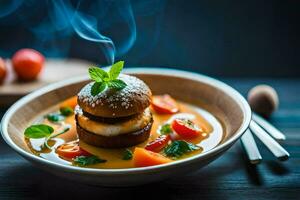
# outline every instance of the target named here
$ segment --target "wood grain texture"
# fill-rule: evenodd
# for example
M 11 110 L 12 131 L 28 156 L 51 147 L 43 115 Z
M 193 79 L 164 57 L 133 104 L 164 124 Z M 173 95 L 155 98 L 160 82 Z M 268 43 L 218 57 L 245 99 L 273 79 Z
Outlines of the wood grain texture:
M 273 124 L 286 134 L 287 140 L 281 143 L 290 152 L 291 157 L 288 161 L 284 162 L 277 161 L 269 151 L 255 138 L 263 157 L 263 161 L 260 165 L 254 166 L 250 165 L 239 143 L 218 159 L 204 168 L 191 174 L 162 182 L 137 187 L 121 188 L 104 188 L 79 184 L 75 182 L 62 179 L 39 170 L 18 155 L 6 145 L 2 139 L 0 139 L 0 199 L 53 199 L 57 198 L 76 199 L 80 198 L 84 199 L 88 198 L 115 199 L 119 200 L 124 198 L 139 199 L 143 197 L 147 199 L 156 199 L 159 193 L 159 199 L 261 199 L 299 199 L 300 193 L 300 97 L 299 92 L 300 84 L 300 80 L 263 80 L 227 79 L 223 80 L 233 86 L 244 94 L 253 86 L 259 83 L 269 83 L 278 91 L 281 104 L 278 111 L 274 114 L 270 120 Z M 6 108 L 0 108 L 1 115 L 5 112 Z
M 44 68 L 37 80 L 29 82 L 20 82 L 16 80 L 16 77 L 11 67 L 10 62 L 7 62 L 8 70 L 9 72 L 4 83 L 0 85 L 0 106 L 3 106 L 11 104 L 21 97 L 37 89 L 49 84 L 62 80 L 76 76 L 85 74 L 87 73 L 87 69 L 91 64 L 90 62 L 82 60 L 74 59 L 63 60 L 59 59 L 48 59 L 45 64 Z M 72 68 L 72 70 L 69 69 Z

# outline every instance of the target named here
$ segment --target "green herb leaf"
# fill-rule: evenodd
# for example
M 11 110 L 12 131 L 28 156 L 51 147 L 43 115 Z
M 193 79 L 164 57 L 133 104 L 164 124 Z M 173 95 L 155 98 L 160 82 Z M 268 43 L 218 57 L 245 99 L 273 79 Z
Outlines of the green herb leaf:
M 72 125 L 66 124 L 68 125 L 65 125 L 61 131 L 55 134 L 50 136 L 49 134 L 48 138 L 47 136 L 42 146 L 42 148 L 46 148 L 50 149 L 52 148 L 48 145 L 48 141 L 56 137 L 65 133 L 70 130 L 71 126 Z
M 109 77 L 108 73 L 104 70 L 98 67 L 91 67 L 90 66 L 89 71 L 90 78 L 96 82 L 103 82 L 104 79 L 108 77 Z
M 162 135 L 166 135 L 172 133 L 172 129 L 170 124 L 166 123 L 167 124 L 162 125 L 159 130 L 159 131 Z
M 107 85 L 107 83 L 105 82 L 95 82 L 92 87 L 91 90 L 91 92 L 92 96 L 96 96 L 97 95 L 103 91 L 104 91 Z
M 80 166 L 94 165 L 92 164 L 103 163 L 107 161 L 105 160 L 100 158 L 94 155 L 90 156 L 78 156 L 72 160 L 75 162 L 73 163 Z
M 63 115 L 56 113 L 53 113 L 46 115 L 46 117 L 49 121 L 53 122 L 57 122 L 61 121 L 65 119 Z
M 27 128 L 26 129 L 24 133 L 25 137 L 30 138 L 38 139 L 40 138 L 44 138 L 50 136 L 54 131 L 54 129 L 50 126 L 43 124 L 36 124 L 38 125 L 33 125 Z
M 127 149 L 124 151 L 123 158 L 121 159 L 126 160 L 131 160 L 133 156 L 132 152 L 128 149 Z
M 66 107 L 61 107 L 60 109 L 60 113 L 64 116 L 68 116 L 73 115 L 74 112 L 72 108 L 68 106 Z
M 109 88 L 111 88 L 117 90 L 121 90 L 127 86 L 127 84 L 123 81 L 119 79 L 114 79 L 116 80 L 112 80 L 107 83 Z
M 118 62 L 113 64 L 110 69 L 109 72 L 109 76 L 110 80 L 114 80 L 118 78 L 119 75 L 122 70 L 124 65 L 124 61 L 120 61 Z
M 178 158 L 187 153 L 190 152 L 200 149 L 201 148 L 191 143 L 189 143 L 185 141 L 181 140 L 178 140 L 173 142 L 164 149 L 164 153 L 169 157 Z
M 92 85 L 91 92 L 92 95 L 95 96 L 103 91 L 104 91 L 107 86 L 112 89 L 119 90 L 123 89 L 127 86 L 125 82 L 119 79 L 117 79 L 119 75 L 123 68 L 124 62 L 125 61 L 120 61 L 112 65 L 108 73 L 102 69 L 97 67 L 93 67 L 89 68 L 89 74 L 91 79 L 95 81 L 96 82 Z

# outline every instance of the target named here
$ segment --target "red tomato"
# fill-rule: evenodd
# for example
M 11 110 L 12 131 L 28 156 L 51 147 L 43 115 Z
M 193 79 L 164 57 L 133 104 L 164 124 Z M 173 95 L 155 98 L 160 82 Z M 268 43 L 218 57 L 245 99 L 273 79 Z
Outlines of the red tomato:
M 18 51 L 13 55 L 12 60 L 13 67 L 17 75 L 20 80 L 29 81 L 36 79 L 43 67 L 45 59 L 43 55 L 37 51 L 32 49 L 22 49 Z
M 7 72 L 6 65 L 5 61 L 1 58 L 0 59 L 0 84 L 3 82 L 6 76 Z
M 178 106 L 175 100 L 169 95 L 165 94 L 166 95 L 153 96 L 152 101 L 152 107 L 157 113 L 164 114 L 173 114 L 178 112 L 179 110 Z
M 70 159 L 74 158 L 78 156 L 87 156 L 91 155 L 90 153 L 82 149 L 78 144 L 78 142 L 72 142 L 64 144 L 63 144 L 57 147 L 56 152 L 59 156 L 66 158 L 70 158 Z
M 162 135 L 160 136 L 153 141 L 147 144 L 145 148 L 147 150 L 155 152 L 158 152 L 164 148 L 168 143 L 171 139 L 170 135 Z
M 202 131 L 201 129 L 194 124 L 191 120 L 185 119 L 175 119 L 172 123 L 171 125 L 174 131 L 180 136 L 184 138 L 193 138 L 199 136 Z

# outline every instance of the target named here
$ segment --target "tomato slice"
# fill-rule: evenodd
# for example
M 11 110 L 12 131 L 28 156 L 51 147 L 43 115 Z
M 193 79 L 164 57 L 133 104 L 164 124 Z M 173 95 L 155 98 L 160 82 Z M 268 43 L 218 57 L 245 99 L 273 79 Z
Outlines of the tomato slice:
M 157 165 L 164 164 L 172 161 L 172 160 L 158 153 L 153 152 L 142 148 L 136 147 L 134 151 L 133 158 L 133 162 L 136 167 L 143 167 Z
M 180 136 L 184 138 L 193 138 L 198 136 L 202 133 L 202 129 L 195 125 L 191 120 L 187 119 L 174 119 L 171 125 L 174 131 Z
M 69 142 L 71 143 L 66 143 L 61 145 L 57 147 L 56 152 L 59 156 L 66 158 L 70 158 L 70 159 L 74 158 L 78 156 L 87 156 L 91 155 L 90 153 L 84 150 L 79 146 L 78 142 Z
M 147 144 L 145 148 L 145 149 L 150 151 L 157 152 L 161 151 L 168 143 L 171 139 L 170 135 L 162 135 L 160 136 L 153 141 Z
M 166 95 L 161 95 L 153 96 L 152 101 L 152 107 L 157 113 L 162 114 L 173 114 L 178 112 L 179 110 L 178 106 L 175 100 L 169 95 L 165 94 Z

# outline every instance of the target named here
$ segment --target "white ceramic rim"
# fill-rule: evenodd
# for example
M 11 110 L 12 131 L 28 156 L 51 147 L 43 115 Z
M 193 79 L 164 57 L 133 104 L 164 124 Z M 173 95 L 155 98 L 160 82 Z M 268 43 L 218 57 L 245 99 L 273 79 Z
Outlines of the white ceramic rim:
M 184 163 L 218 153 L 220 151 L 228 148 L 237 140 L 241 137 L 248 127 L 251 120 L 251 110 L 249 105 L 242 95 L 230 86 L 220 81 L 210 77 L 192 72 L 189 72 L 181 70 L 166 68 L 128 68 L 123 70 L 124 73 L 139 74 L 149 74 L 164 75 L 187 78 L 197 81 L 200 81 L 212 86 L 218 88 L 226 93 L 236 101 L 244 111 L 244 119 L 240 128 L 236 131 L 235 135 L 216 147 L 206 152 L 184 159 L 165 164 L 154 166 L 136 168 L 116 169 L 105 169 L 83 168 L 54 162 L 35 155 L 24 150 L 15 144 L 9 136 L 7 128 L 8 128 L 8 122 L 15 111 L 33 99 L 43 94 L 55 89 L 71 84 L 83 81 L 88 80 L 88 76 L 80 76 L 57 82 L 44 87 L 25 96 L 12 105 L 3 116 L 1 123 L 1 134 L 7 144 L 21 155 L 42 164 L 52 165 L 50 167 L 60 168 L 64 170 L 77 173 L 108 174 L 134 173 L 139 172 L 145 172 L 154 171 L 157 169 L 161 169 Z

